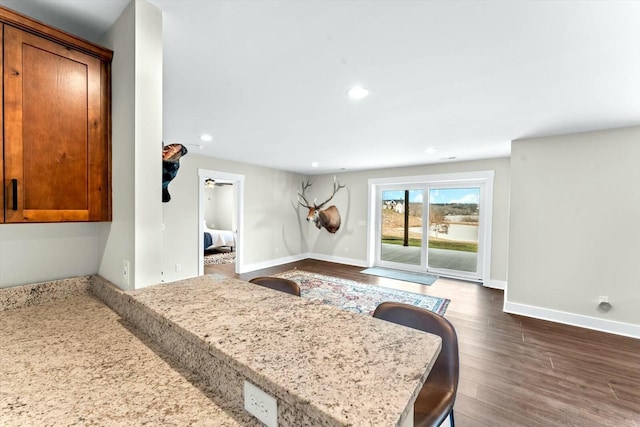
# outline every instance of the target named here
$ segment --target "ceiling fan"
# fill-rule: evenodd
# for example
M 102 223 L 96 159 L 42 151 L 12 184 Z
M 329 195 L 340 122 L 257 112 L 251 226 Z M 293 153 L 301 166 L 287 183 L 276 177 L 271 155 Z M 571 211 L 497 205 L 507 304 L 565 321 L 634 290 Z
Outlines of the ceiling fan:
M 217 186 L 226 186 L 233 185 L 233 183 L 231 182 L 218 181 L 218 182 L 211 178 L 206 178 L 204 182 L 206 188 L 212 189 Z

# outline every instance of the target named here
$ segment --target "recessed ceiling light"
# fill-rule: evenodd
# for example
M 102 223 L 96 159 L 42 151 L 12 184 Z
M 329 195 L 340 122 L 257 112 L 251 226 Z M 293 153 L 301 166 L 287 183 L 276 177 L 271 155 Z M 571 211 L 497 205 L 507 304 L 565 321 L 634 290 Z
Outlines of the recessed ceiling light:
M 347 95 L 352 99 L 362 99 L 368 96 L 369 92 L 368 90 L 361 86 L 353 86 L 347 91 Z
M 437 152 L 437 148 L 435 147 L 429 147 L 423 151 L 427 154 L 433 154 Z
M 208 134 L 202 134 L 200 137 L 201 140 L 205 142 L 209 142 L 213 140 L 213 139 L 212 135 Z
M 312 161 L 311 166 L 315 168 L 319 166 L 319 163 L 317 162 L 313 162 Z

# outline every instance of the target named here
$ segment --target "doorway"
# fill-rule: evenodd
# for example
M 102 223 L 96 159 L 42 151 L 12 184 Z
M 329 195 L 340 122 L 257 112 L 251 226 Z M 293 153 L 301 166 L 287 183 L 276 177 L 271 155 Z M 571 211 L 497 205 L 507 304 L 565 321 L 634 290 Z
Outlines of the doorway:
M 482 282 L 489 278 L 493 171 L 412 177 L 376 179 L 370 180 L 370 236 L 375 236 L 369 239 L 369 265 L 433 274 Z
M 240 273 L 243 263 L 243 237 L 242 229 L 244 213 L 244 175 L 234 174 L 212 170 L 198 169 L 199 192 L 198 239 L 198 260 L 199 276 L 204 275 L 205 232 L 211 232 L 210 228 L 215 228 L 220 233 L 215 237 L 219 244 L 235 252 L 235 272 Z M 215 207 L 215 213 L 219 219 L 215 224 L 205 214 L 213 191 L 219 190 L 220 195 L 224 194 L 222 202 Z

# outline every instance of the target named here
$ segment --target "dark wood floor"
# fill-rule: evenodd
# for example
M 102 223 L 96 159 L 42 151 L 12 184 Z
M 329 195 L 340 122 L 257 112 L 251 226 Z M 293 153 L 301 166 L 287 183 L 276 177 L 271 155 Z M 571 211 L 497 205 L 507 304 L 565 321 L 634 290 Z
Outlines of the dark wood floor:
M 361 274 L 363 268 L 312 260 L 306 260 L 240 275 L 235 274 L 233 265 L 206 266 L 205 273 L 219 272 L 245 280 L 262 275 L 268 275 L 297 268 L 303 270 L 379 285 L 447 298 L 452 300 L 445 315 L 455 326 L 459 337 L 461 368 L 461 375 L 455 409 L 457 426 L 509 426 L 623 426 L 640 427 L 640 340 L 503 313 L 503 292 L 472 283 L 440 278 L 431 287 Z

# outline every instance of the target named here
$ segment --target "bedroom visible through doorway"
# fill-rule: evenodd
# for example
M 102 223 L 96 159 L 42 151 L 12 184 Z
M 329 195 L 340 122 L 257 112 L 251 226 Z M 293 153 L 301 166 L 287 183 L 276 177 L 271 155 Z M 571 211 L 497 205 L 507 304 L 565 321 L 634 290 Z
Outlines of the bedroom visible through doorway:
M 244 176 L 214 171 L 199 170 L 199 188 L 200 192 L 199 205 L 199 274 L 204 275 L 204 265 L 235 264 L 235 272 L 239 271 L 241 259 L 241 232 L 240 228 L 242 213 L 242 200 Z
M 204 235 L 204 265 L 230 264 L 235 262 L 236 233 L 237 229 L 235 209 L 237 205 L 235 201 L 236 194 L 234 182 L 207 178 L 204 181 L 204 219 L 203 223 Z

